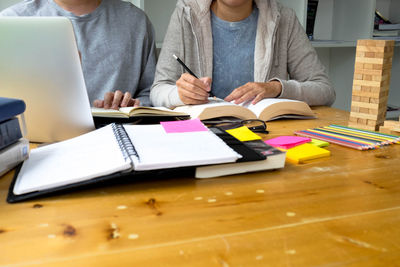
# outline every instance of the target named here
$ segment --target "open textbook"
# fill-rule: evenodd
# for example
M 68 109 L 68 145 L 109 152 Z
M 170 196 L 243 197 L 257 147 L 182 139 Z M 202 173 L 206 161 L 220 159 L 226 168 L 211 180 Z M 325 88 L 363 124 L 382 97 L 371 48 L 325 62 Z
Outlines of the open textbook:
M 43 191 L 59 190 L 70 185 L 113 174 L 123 172 L 127 173 L 132 172 L 203 165 L 221 163 L 233 162 L 242 157 L 210 130 L 179 133 L 167 133 L 162 125 L 127 125 L 111 124 L 104 127 L 80 136 L 61 142 L 48 145 L 31 150 L 30 156 L 23 164 L 16 176 L 14 183 L 10 189 L 11 195 L 8 199 L 9 202 L 18 201 L 18 196 Z
M 182 116 L 187 116 L 188 114 L 182 112 L 174 111 L 170 109 L 163 107 L 147 107 L 141 106 L 139 107 L 123 107 L 119 108 L 119 110 L 99 108 L 93 107 L 91 109 L 92 115 L 95 117 L 120 118 L 144 117 L 151 116 L 173 116 L 177 117 Z
M 209 103 L 197 105 L 188 105 L 176 107 L 174 111 L 190 114 L 192 118 L 199 118 L 200 120 L 204 120 L 222 117 L 235 117 L 241 119 L 260 119 L 266 121 L 282 118 L 302 118 L 306 119 L 311 118 L 315 118 L 315 116 L 308 104 L 304 102 L 295 100 L 271 98 L 264 99 L 254 105 L 250 102 L 246 102 L 239 105 L 231 102 L 227 102 L 218 98 L 209 98 Z

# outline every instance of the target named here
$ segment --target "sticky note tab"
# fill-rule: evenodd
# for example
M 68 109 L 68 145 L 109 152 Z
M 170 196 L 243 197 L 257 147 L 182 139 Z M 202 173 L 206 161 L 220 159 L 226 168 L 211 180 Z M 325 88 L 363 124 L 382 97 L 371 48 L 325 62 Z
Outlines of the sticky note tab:
M 284 149 L 288 149 L 302 144 L 307 143 L 311 141 L 311 139 L 306 137 L 292 136 L 278 136 L 280 137 L 273 138 L 265 141 L 265 143 L 275 147 L 279 147 Z
M 199 119 L 192 119 L 194 120 L 190 120 L 174 121 L 160 122 L 164 129 L 167 133 L 179 133 L 190 132 L 209 131 Z
M 330 151 L 327 150 L 308 143 L 307 143 L 289 149 L 287 150 L 286 155 L 287 160 L 294 163 L 303 163 L 310 160 L 330 156 Z
M 319 147 L 324 147 L 329 146 L 329 143 L 328 142 L 316 139 L 311 139 L 310 145 L 311 144 L 315 145 Z
M 260 140 L 262 138 L 250 130 L 245 126 L 243 126 L 238 128 L 227 130 L 225 131 L 227 132 L 239 140 L 243 142 L 246 141 Z

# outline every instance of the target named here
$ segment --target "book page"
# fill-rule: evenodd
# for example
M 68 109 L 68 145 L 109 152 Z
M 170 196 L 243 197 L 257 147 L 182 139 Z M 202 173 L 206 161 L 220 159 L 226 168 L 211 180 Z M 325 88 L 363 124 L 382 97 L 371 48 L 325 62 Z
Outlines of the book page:
M 260 101 L 256 104 L 255 105 L 251 104 L 251 101 L 245 102 L 241 104 L 243 106 L 248 108 L 249 109 L 259 117 L 262 111 L 266 108 L 273 104 L 277 103 L 288 102 L 300 102 L 296 100 L 285 99 L 273 98 L 267 98 Z
M 214 97 L 209 97 L 208 100 L 209 102 L 205 104 L 195 105 L 188 105 L 180 106 L 175 108 L 174 111 L 183 112 L 189 114 L 193 118 L 198 118 L 200 114 L 204 111 L 204 109 L 211 107 L 224 106 L 232 106 L 236 105 L 230 102 L 227 102 L 222 99 Z
M 91 107 L 91 110 L 92 116 L 97 117 L 128 117 L 129 115 L 129 113 L 121 112 L 120 110 L 108 109 L 101 108 Z
M 210 131 L 187 132 L 181 133 L 167 133 L 161 125 L 124 125 L 125 128 L 139 156 L 139 163 L 135 166 L 135 170 L 146 170 L 167 168 L 202 165 L 236 161 L 240 156 L 228 146 L 218 137 Z
M 40 147 L 32 150 L 30 156 L 24 163 L 19 173 L 14 189 L 16 195 L 32 192 L 70 184 L 109 174 L 131 168 L 130 162 L 125 161 L 110 125 L 69 140 Z
M 117 110 L 100 108 L 91 107 L 92 114 L 93 116 L 100 117 L 125 117 L 147 115 L 163 115 L 180 116 L 184 116 L 188 114 L 186 114 L 181 112 L 177 112 L 172 110 L 165 107 L 147 107 L 141 106 L 139 107 L 121 107 Z

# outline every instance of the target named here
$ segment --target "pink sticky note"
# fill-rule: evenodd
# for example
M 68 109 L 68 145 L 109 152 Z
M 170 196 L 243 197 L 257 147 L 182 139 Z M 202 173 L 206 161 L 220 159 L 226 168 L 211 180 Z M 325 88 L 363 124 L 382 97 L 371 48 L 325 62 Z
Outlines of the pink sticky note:
M 272 139 L 266 140 L 265 143 L 275 147 L 279 147 L 281 148 L 288 149 L 295 146 L 306 143 L 310 142 L 311 140 L 310 138 L 295 136 L 281 136 Z
M 167 133 L 177 133 L 192 132 L 205 131 L 209 131 L 199 119 L 194 119 L 192 120 L 172 121 L 160 122 L 164 129 Z

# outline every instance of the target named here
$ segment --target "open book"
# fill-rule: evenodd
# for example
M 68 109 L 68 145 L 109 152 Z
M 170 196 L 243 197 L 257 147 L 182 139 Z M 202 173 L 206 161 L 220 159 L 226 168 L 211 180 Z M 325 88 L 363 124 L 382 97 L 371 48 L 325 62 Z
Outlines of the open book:
M 239 105 L 216 98 L 209 98 L 209 103 L 198 105 L 187 105 L 174 108 L 174 111 L 190 114 L 192 118 L 198 118 L 201 120 L 211 119 L 221 117 L 235 117 L 241 119 L 260 119 L 266 121 L 282 118 L 305 118 L 303 119 L 315 118 L 315 116 L 308 104 L 304 102 L 295 100 L 270 98 L 261 100 L 261 101 L 254 105 L 250 102 L 246 102 Z
M 92 107 L 91 110 L 93 117 L 121 118 L 141 117 L 154 116 L 176 116 L 174 117 L 183 116 L 187 116 L 188 114 L 182 112 L 174 111 L 164 107 L 147 107 L 142 106 L 138 107 L 122 107 L 117 110 Z
M 111 124 L 104 127 L 80 136 L 61 142 L 48 145 L 31 150 L 30 156 L 23 164 L 10 191 L 15 196 L 49 190 L 59 191 L 63 187 L 120 172 L 143 171 L 220 163 L 233 162 L 241 157 L 210 130 L 202 131 L 178 133 L 167 133 L 161 125 L 125 125 Z M 8 201 L 13 202 L 12 196 Z

